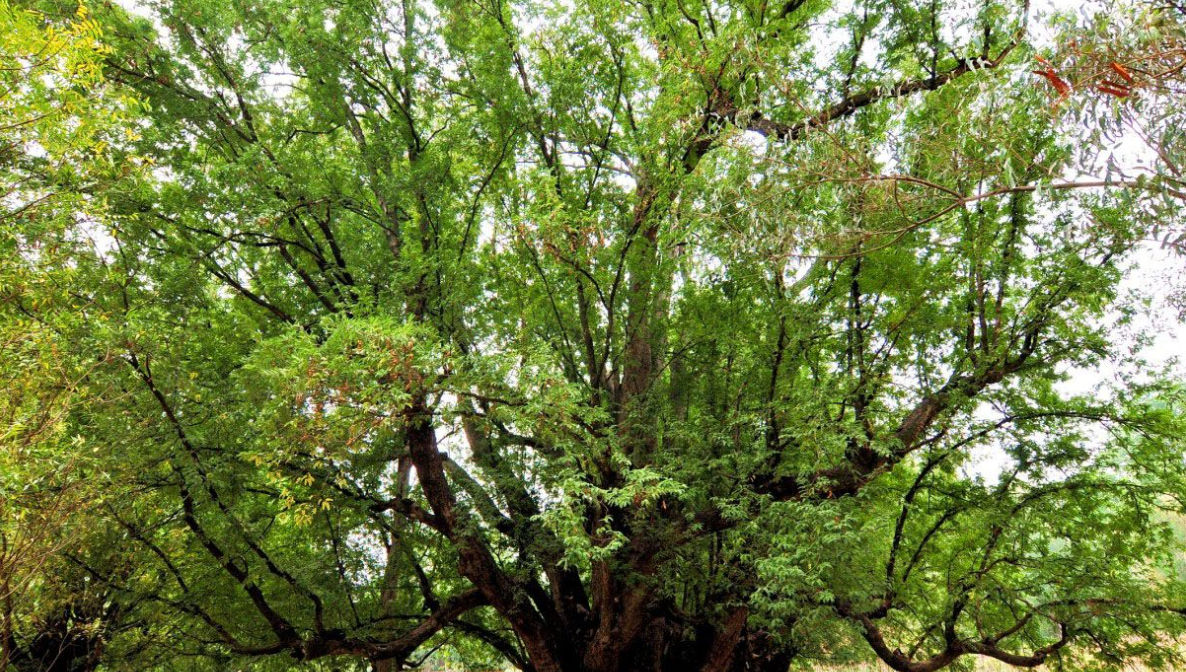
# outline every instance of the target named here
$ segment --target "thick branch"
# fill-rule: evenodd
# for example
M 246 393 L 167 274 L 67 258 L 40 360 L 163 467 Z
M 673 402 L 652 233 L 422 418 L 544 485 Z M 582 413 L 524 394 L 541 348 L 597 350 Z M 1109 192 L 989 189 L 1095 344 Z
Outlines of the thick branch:
M 846 97 L 807 119 L 793 124 L 787 124 L 768 119 L 757 113 L 748 121 L 747 130 L 786 141 L 798 139 L 810 130 L 822 127 L 835 120 L 849 116 L 861 109 L 872 105 L 883 100 L 901 98 L 915 93 L 936 90 L 948 83 L 975 71 L 993 69 L 999 66 L 1018 44 L 1017 38 L 992 59 L 960 59 L 953 68 L 930 77 L 917 79 L 903 79 L 889 87 L 878 86 Z

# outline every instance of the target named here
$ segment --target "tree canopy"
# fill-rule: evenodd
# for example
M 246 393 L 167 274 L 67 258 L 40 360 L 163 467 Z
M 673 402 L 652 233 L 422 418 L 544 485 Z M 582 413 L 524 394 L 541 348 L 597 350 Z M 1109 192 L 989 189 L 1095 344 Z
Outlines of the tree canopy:
M 1133 287 L 1134 272 L 1156 247 L 1183 247 L 1186 6 L 1114 0 L 1067 13 L 1024 0 L 150 0 L 122 3 L 0 0 L 0 351 L 5 389 L 0 395 L 0 670 L 408 669 L 430 660 L 473 669 L 507 665 L 534 672 L 769 671 L 876 658 L 900 672 L 964 669 L 979 656 L 1022 667 L 1081 669 L 1174 665 L 1186 623 L 1179 523 L 1186 501 L 1181 379 L 1144 358 L 1151 330 L 1173 323 L 1165 287 Z

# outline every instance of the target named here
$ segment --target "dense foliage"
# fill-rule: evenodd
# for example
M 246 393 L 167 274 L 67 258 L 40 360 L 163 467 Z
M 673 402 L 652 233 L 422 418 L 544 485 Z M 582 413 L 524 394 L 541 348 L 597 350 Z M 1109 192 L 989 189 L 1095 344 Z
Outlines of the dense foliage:
M 1142 359 L 1150 330 L 1174 319 L 1128 280 L 1155 244 L 1181 247 L 1186 8 L 1121 1 L 1061 15 L 1017 0 L 575 0 L 156 0 L 119 5 L 0 0 L 0 352 L 5 390 L 0 395 L 0 670 L 404 669 L 424 662 L 556 672 L 772 670 L 877 657 L 899 672 L 929 672 L 987 656 L 1015 666 L 1084 669 L 1175 663 L 1186 614 L 1174 522 L 1186 504 L 1180 382 Z

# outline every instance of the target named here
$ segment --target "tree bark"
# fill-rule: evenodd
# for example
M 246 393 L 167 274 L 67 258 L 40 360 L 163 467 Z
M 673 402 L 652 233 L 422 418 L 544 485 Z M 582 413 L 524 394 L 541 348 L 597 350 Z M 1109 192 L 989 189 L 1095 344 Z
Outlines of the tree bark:
M 585 653 L 582 666 L 573 672 L 787 672 L 795 652 L 785 643 L 773 640 L 766 632 L 749 628 L 747 624 L 748 610 L 738 606 L 717 626 L 706 623 L 690 624 L 670 614 L 649 614 L 633 637 L 626 633 L 619 639 L 592 643 Z

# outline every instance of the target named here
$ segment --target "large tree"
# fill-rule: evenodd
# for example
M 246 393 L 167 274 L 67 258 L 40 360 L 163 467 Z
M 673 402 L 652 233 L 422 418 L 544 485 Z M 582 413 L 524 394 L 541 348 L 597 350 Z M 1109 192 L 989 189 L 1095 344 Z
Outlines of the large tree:
M 7 264 L 3 319 L 53 336 L 39 355 L 83 377 L 63 411 L 64 442 L 42 460 L 87 456 L 82 470 L 120 494 L 87 511 L 86 541 L 62 556 L 139 627 L 111 639 L 107 655 L 271 665 L 281 656 L 399 669 L 445 649 L 464 663 L 497 660 L 540 672 L 786 670 L 792 663 L 876 656 L 899 672 L 930 672 L 979 655 L 1027 668 L 1057 662 L 1083 669 L 1134 659 L 1166 663 L 1186 622 L 1170 524 L 1186 493 L 1176 386 L 1141 362 L 1143 300 L 1121 284 L 1154 239 L 1176 245 L 1181 226 L 1183 8 L 1122 3 L 1057 16 L 1015 0 L 855 0 L 576 0 L 163 0 L 92 9 L 106 45 L 105 78 L 146 104 L 123 138 L 103 148 L 134 169 L 96 190 L 70 185 L 92 209 L 64 226 L 37 226 L 45 211 L 23 215 Z M 40 2 L 46 23 L 75 9 Z M 1110 385 L 1070 385 L 1105 370 Z

